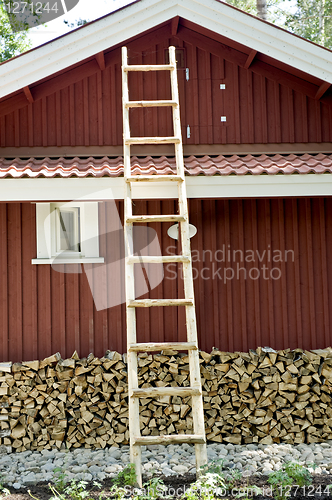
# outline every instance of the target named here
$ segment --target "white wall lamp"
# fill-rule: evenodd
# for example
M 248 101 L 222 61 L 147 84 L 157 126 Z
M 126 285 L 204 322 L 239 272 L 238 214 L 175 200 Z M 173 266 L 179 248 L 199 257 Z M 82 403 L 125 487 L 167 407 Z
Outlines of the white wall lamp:
M 179 234 L 179 224 L 177 223 L 168 228 L 167 233 L 170 237 L 176 240 L 178 240 Z M 194 225 L 190 224 L 189 225 L 189 237 L 192 238 L 197 233 L 197 229 Z

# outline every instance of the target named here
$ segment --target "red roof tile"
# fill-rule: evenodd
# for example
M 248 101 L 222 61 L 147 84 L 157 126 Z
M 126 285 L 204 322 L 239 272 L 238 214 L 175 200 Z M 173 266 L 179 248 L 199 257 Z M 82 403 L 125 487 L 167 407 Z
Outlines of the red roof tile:
M 275 155 L 269 156 L 265 155 L 255 156 L 251 155 L 241 156 L 236 155 L 212 157 L 208 156 L 200 157 L 192 156 L 184 158 L 186 174 L 194 176 L 201 175 L 236 175 L 285 174 L 332 173 L 332 154 L 324 154 L 320 153 L 313 155 L 309 154 L 297 155 Z M 0 178 L 10 177 L 14 178 L 27 177 L 31 178 L 40 177 L 100 177 L 104 176 L 115 177 L 123 175 L 123 157 L 111 158 L 105 157 L 101 159 L 95 158 L 81 159 L 76 157 L 72 159 L 63 158 L 55 159 L 33 159 L 25 160 L 17 158 L 13 160 L 0 159 Z M 144 158 L 132 157 L 132 174 L 161 174 L 165 175 L 175 173 L 175 157 L 160 157 L 156 158 L 148 156 Z

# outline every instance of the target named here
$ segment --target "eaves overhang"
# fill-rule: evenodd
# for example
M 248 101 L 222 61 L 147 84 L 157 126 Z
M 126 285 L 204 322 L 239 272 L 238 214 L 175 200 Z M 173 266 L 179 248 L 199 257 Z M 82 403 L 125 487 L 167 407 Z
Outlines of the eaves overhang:
M 270 57 L 326 82 L 332 83 L 332 52 L 273 25 L 232 7 L 218 0 L 139 0 L 100 19 L 55 40 L 0 65 L 0 98 L 12 93 L 93 56 L 98 53 L 124 42 L 177 16 L 183 18 Z

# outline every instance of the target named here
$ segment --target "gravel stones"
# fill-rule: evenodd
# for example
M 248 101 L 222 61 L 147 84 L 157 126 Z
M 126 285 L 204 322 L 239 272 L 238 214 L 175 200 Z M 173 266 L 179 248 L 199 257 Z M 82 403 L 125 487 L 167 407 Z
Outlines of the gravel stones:
M 55 480 L 61 473 L 65 474 L 68 481 L 73 479 L 89 481 L 115 477 L 129 462 L 130 458 L 128 445 L 101 450 L 77 449 L 66 452 L 54 450 L 44 450 L 40 452 L 27 452 L 0 455 L 0 475 L 6 485 L 12 486 L 16 489 L 27 488 L 32 484 L 39 482 Z M 207 445 L 208 462 L 222 460 L 224 468 L 235 469 L 242 471 L 248 471 L 253 474 L 269 474 L 280 469 L 285 462 L 293 461 L 308 466 L 311 471 L 317 474 L 329 474 L 332 470 L 332 441 L 320 444 L 303 444 L 297 445 L 283 444 L 255 445 L 257 444 L 240 445 L 212 443 Z M 194 447 L 187 444 L 181 445 L 170 445 L 166 447 L 160 445 L 142 446 L 142 453 L 143 471 L 148 474 L 160 473 L 166 476 L 182 475 L 188 472 L 195 473 L 195 458 Z

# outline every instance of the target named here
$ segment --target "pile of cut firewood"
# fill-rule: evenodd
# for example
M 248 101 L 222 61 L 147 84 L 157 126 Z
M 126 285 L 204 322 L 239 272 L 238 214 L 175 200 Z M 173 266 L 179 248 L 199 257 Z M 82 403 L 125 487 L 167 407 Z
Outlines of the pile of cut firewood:
M 304 351 L 300 349 L 279 351 L 268 348 L 258 348 L 247 353 L 230 353 L 214 350 L 210 353 L 200 352 L 201 371 L 207 440 L 238 444 L 245 443 L 313 443 L 332 438 L 332 350 Z M 79 447 L 100 448 L 128 443 L 128 403 L 126 355 L 108 351 L 103 358 L 97 358 L 92 354 L 81 360 L 75 351 L 71 358 L 62 360 L 59 353 L 41 361 L 0 364 L 0 443 L 16 451 Z M 165 396 L 157 399 L 148 398 L 140 400 L 140 425 L 142 435 L 193 433 L 191 397 Z M 188 355 L 174 351 L 164 351 L 158 354 L 143 353 L 139 355 L 139 387 L 190 386 Z
M 258 348 L 247 353 L 227 353 L 214 351 L 210 354 L 202 353 L 203 361 L 202 366 L 203 388 L 206 392 L 205 401 L 206 428 L 207 438 L 214 441 L 224 441 L 236 444 L 258 442 L 265 444 L 285 442 L 293 444 L 318 442 L 332 438 L 332 409 L 331 405 L 332 377 L 332 348 L 314 351 L 291 350 L 278 351 L 268 348 Z

